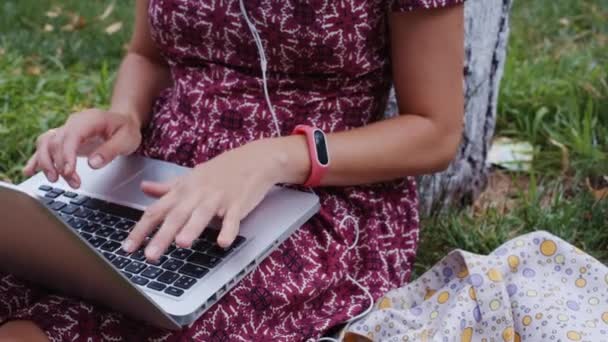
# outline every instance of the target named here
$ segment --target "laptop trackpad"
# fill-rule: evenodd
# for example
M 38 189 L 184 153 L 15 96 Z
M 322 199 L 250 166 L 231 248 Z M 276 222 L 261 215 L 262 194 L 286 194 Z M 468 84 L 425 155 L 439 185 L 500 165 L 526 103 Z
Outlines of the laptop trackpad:
M 91 194 L 98 194 L 121 203 L 127 204 L 130 203 L 146 206 L 153 202 L 154 198 L 149 197 L 142 192 L 140 187 L 142 180 L 155 181 L 168 181 L 188 171 L 189 169 L 170 163 L 134 156 L 128 157 L 119 157 L 110 164 L 99 170 L 92 170 L 84 158 L 79 158 L 78 165 L 78 170 L 83 181 L 82 189 Z

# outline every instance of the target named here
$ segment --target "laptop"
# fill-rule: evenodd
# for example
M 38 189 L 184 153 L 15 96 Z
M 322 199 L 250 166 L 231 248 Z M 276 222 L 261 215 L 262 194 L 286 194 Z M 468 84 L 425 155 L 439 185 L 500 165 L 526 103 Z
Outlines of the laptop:
M 319 201 L 317 195 L 274 186 L 260 204 L 241 223 L 239 235 L 231 247 L 222 250 L 215 242 L 220 226 L 213 221 L 189 250 L 172 246 L 157 264 L 147 262 L 141 249 L 129 255 L 121 249 L 121 244 L 142 214 L 142 210 L 154 200 L 140 190 L 141 180 L 165 181 L 185 173 L 190 169 L 162 161 L 137 156 L 119 157 L 101 170 L 91 170 L 85 158 L 78 158 L 77 168 L 82 180 L 82 188 L 73 191 L 63 179 L 51 185 L 41 172 L 18 185 L 0 184 L 0 270 L 68 295 L 75 296 L 94 302 L 155 326 L 175 330 L 192 323 L 216 302 L 297 229 L 319 210 Z

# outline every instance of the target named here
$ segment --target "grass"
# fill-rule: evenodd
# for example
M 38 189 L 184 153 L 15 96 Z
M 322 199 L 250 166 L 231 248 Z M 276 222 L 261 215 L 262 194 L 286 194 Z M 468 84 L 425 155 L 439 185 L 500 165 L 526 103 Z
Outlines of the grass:
M 547 230 L 575 244 L 604 262 L 608 262 L 608 200 L 596 201 L 585 186 L 585 179 L 608 174 L 608 0 L 590 0 L 568 1 L 539 0 L 535 1 L 515 1 L 512 16 L 512 32 L 506 69 L 501 91 L 496 135 L 529 141 L 536 147 L 532 171 L 506 175 L 508 191 L 491 193 L 506 182 L 495 184 L 475 207 L 435 215 L 424 219 L 416 271 L 418 275 L 453 248 L 460 248 L 479 253 L 487 253 L 511 237 L 536 229 Z M 33 150 L 33 138 L 41 132 L 62 122 L 69 113 L 88 107 L 107 105 L 115 72 L 131 30 L 133 1 L 116 1 L 113 11 L 104 19 L 99 19 L 112 1 L 43 0 L 4 0 L 0 5 L 0 147 L 0 178 L 16 182 L 23 180 L 20 170 Z M 123 23 L 122 29 L 113 34 L 105 33 L 107 27 L 116 22 Z

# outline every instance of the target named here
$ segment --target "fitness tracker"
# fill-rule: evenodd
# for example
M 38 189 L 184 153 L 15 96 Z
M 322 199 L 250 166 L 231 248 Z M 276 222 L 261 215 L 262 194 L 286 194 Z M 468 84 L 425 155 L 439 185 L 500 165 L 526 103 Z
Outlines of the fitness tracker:
M 293 134 L 303 134 L 306 136 L 308 147 L 311 164 L 311 169 L 310 174 L 304 185 L 310 187 L 318 186 L 327 170 L 330 163 L 326 137 L 324 132 L 320 129 L 305 125 L 298 125 L 293 129 Z

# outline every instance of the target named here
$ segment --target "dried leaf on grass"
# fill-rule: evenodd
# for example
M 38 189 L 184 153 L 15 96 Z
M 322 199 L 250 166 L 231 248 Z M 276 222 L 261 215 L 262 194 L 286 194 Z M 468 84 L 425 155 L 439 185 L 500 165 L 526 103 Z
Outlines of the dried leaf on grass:
M 54 26 L 50 24 L 45 24 L 43 28 L 43 31 L 46 32 L 53 32 L 54 30 Z
M 45 13 L 47 17 L 51 18 L 55 18 L 59 16 L 61 14 L 62 10 L 60 7 L 55 7 Z
M 26 74 L 33 76 L 37 76 L 41 75 L 42 71 L 42 69 L 40 66 L 36 65 L 31 65 L 26 68 Z
M 110 35 L 111 35 L 121 30 L 122 28 L 122 22 L 116 22 L 106 27 L 105 32 Z
M 568 171 L 570 167 L 569 154 L 567 147 L 563 144 L 551 138 L 552 139 L 549 139 L 550 143 L 557 147 L 561 150 L 562 155 L 561 162 L 561 171 L 562 175 L 565 175 Z
M 502 171 L 494 171 L 489 175 L 487 188 L 482 192 L 473 204 L 473 212 L 476 214 L 482 214 L 492 208 L 503 214 L 508 212 L 516 206 L 517 202 L 516 193 L 517 195 L 518 190 L 526 187 L 528 183 L 528 178 L 522 174 L 519 174 L 518 177 L 514 177 L 507 173 Z
M 115 3 L 116 2 L 111 2 L 113 3 L 110 3 L 103 13 L 98 17 L 98 19 L 103 21 L 104 20 L 110 16 L 114 9 Z
M 61 29 L 64 31 L 68 31 L 69 32 L 79 30 L 85 27 L 87 23 L 84 17 L 76 13 L 70 12 L 69 11 L 68 15 L 70 18 L 70 22 L 62 27 Z
M 4 55 L 6 52 L 7 51 L 3 48 L 0 48 L 0 56 Z

